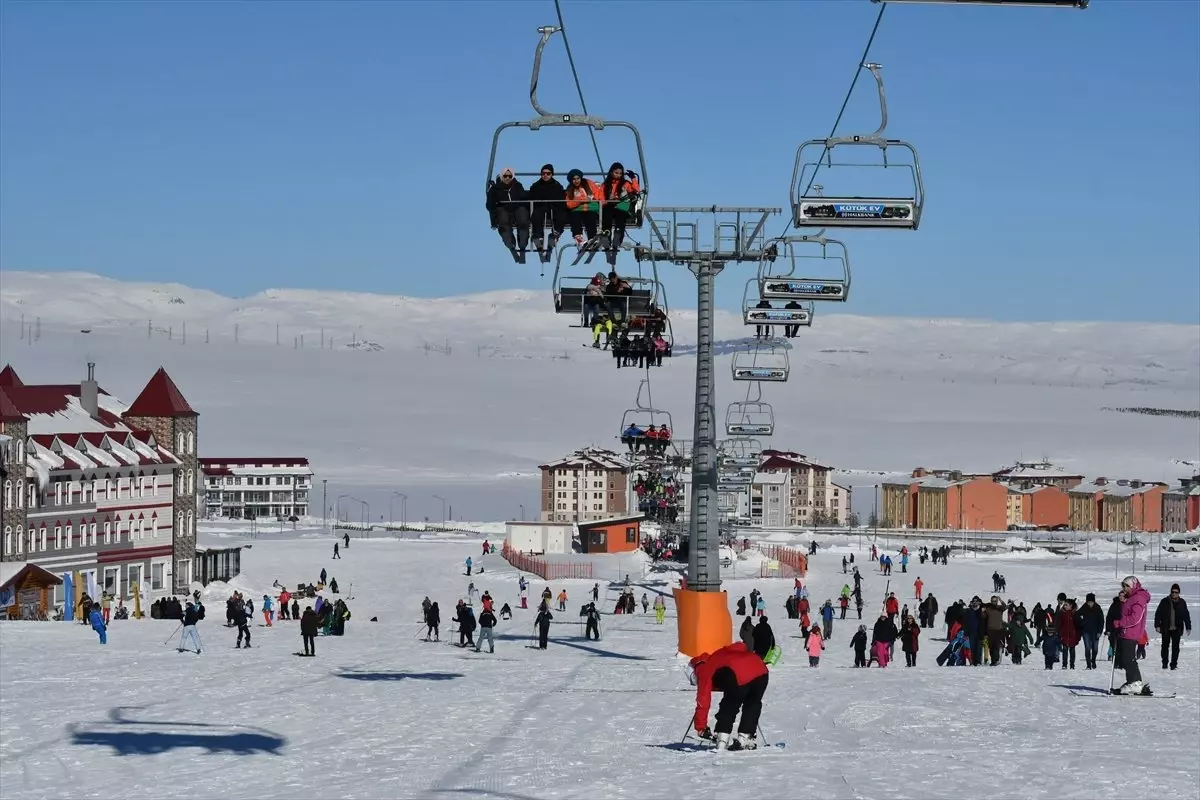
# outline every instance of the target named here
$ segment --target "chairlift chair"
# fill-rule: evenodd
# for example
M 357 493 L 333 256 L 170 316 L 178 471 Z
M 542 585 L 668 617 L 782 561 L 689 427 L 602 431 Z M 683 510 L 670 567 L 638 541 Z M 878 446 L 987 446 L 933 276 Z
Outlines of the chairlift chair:
M 808 140 L 800 145 L 797 152 L 791 187 L 793 223 L 797 228 L 813 227 L 894 228 L 917 230 L 924 207 L 924 188 L 917 150 L 908 142 L 883 137 L 888 121 L 885 91 L 879 64 L 867 63 L 861 66 L 871 72 L 876 81 L 881 113 L 881 123 L 876 131 L 867 135 L 855 135 Z M 908 170 L 912 180 L 912 190 L 904 196 L 896 197 L 838 195 L 829 197 L 808 196 L 808 192 L 819 168 L 835 170 L 839 166 L 862 166 Z M 834 163 L 833 153 L 838 147 L 845 149 L 876 148 L 882 153 L 880 162 L 868 164 Z M 909 162 L 889 163 L 888 148 L 907 152 Z
M 770 301 L 759 296 L 759 278 L 754 278 L 747 281 L 743 294 L 742 305 L 743 322 L 748 326 L 797 326 L 808 327 L 812 325 L 815 309 L 814 303 L 810 301 L 803 303 L 793 300 L 788 303 L 792 308 L 770 306 Z M 768 307 L 758 307 L 761 302 L 767 303 Z
M 771 436 L 774 432 L 775 423 L 773 410 L 770 404 L 760 401 L 737 401 L 730 404 L 727 409 L 725 424 L 727 436 Z
M 547 43 L 561 28 L 554 26 L 544 26 L 537 29 L 541 37 L 536 48 L 530 86 L 529 99 L 537 116 L 530 120 L 521 120 L 502 123 L 494 132 L 486 178 L 485 192 L 490 191 L 497 179 L 497 159 L 502 133 L 513 128 L 523 128 L 535 132 L 545 128 L 563 127 L 570 128 L 586 128 L 598 132 L 611 128 L 627 129 L 632 135 L 636 146 L 637 170 L 626 168 L 626 175 L 637 178 L 640 190 L 631 200 L 631 207 L 626 227 L 637 229 L 643 226 L 649 183 L 642 139 L 639 131 L 632 123 L 606 119 L 588 114 L 555 113 L 547 110 L 540 105 L 537 94 L 542 56 Z M 540 171 L 514 171 L 514 175 L 527 188 L 532 181 L 540 178 Z M 605 172 L 589 172 L 584 175 L 598 183 L 604 180 Z M 538 201 L 529 200 L 530 213 Z M 604 230 L 603 217 L 600 228 Z M 493 220 L 491 227 L 496 228 Z
M 847 249 L 842 241 L 826 238 L 823 230 L 813 235 L 790 237 L 774 241 L 775 248 L 767 251 L 784 260 L 777 273 L 773 258 L 762 261 L 759 278 L 759 297 L 764 300 L 828 301 L 844 302 L 848 299 L 851 282 L 851 272 Z M 818 273 L 818 277 L 806 277 L 813 273 Z
M 558 258 L 552 281 L 552 288 L 555 312 L 579 318 L 569 327 L 585 327 L 585 298 L 588 287 L 596 274 L 601 274 L 607 282 L 607 272 L 602 270 L 591 274 L 563 274 L 563 254 L 571 245 L 562 245 L 559 249 Z M 618 309 L 625 319 L 648 315 L 652 306 L 661 307 L 659 300 L 665 300 L 665 291 L 658 279 L 630 276 L 621 277 L 631 285 L 632 293 L 624 296 L 608 295 L 604 298 L 609 307 Z
M 752 438 L 735 438 L 722 441 L 718 454 L 718 464 L 723 467 L 757 467 L 761 461 L 763 448 L 762 444 L 759 440 Z
M 790 369 L 788 349 L 783 343 L 765 341 L 756 343 L 734 352 L 731 361 L 732 378 L 736 381 L 751 381 L 784 382 L 788 379 Z

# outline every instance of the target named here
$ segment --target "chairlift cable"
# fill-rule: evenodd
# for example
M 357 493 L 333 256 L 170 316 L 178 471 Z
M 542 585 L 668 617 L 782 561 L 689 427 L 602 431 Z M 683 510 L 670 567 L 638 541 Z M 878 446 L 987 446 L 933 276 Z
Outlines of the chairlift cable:
M 559 0 L 554 0 L 558 23 L 563 40 L 570 67 L 583 113 L 588 114 L 583 92 L 570 46 Z M 598 147 L 594 128 L 587 126 L 597 160 L 599 170 L 603 175 L 605 171 Z
M 880 8 L 862 54 L 856 65 L 853 78 L 831 130 L 827 138 L 833 138 L 842 119 L 862 71 L 862 65 L 867 62 L 875 38 L 887 6 L 886 0 L 880 3 Z M 804 190 L 800 196 L 805 197 L 814 184 L 816 176 L 825 157 L 830 152 L 827 144 L 818 159 L 812 174 Z M 794 219 L 790 219 L 779 238 L 785 236 L 794 223 Z

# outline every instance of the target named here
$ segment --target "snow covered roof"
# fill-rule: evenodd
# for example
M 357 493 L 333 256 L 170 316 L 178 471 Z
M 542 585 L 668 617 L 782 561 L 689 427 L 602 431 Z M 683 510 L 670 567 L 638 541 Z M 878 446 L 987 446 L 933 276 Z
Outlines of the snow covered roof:
M 181 462 L 175 455 L 158 445 L 149 432 L 125 431 L 94 432 L 56 435 L 36 434 L 29 437 L 27 448 L 27 477 L 36 477 L 43 489 L 49 482 L 51 472 L 58 470 L 97 470 L 135 466 L 177 465 Z
M 235 475 L 243 476 L 294 475 L 300 474 L 310 476 L 314 474 L 307 458 L 292 457 L 288 458 L 199 458 L 202 473 L 208 476 Z
M 566 468 L 579 468 L 598 467 L 604 470 L 630 470 L 632 466 L 629 461 L 614 452 L 605 449 L 588 447 L 575 451 L 569 455 L 540 466 L 540 470 L 550 470 Z

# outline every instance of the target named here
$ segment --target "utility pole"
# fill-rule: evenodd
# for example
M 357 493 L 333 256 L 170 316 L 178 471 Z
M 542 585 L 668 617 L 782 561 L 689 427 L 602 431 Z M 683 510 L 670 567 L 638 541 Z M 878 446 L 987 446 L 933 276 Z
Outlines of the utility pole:
M 714 651 L 732 641 L 732 622 L 726 593 L 720 589 L 720 515 L 718 505 L 717 446 L 713 345 L 715 310 L 715 280 L 727 264 L 762 260 L 766 241 L 763 229 L 770 215 L 780 213 L 780 207 L 659 207 L 647 209 L 644 217 L 649 228 L 650 243 L 633 247 L 637 261 L 667 262 L 686 267 L 697 279 L 697 351 L 689 535 L 687 588 L 675 591 L 680 652 L 692 656 Z
M 323 522 L 322 527 L 324 531 L 328 531 L 328 527 L 327 514 L 328 510 L 327 497 L 327 479 L 322 479 L 323 489 L 323 499 L 322 516 Z

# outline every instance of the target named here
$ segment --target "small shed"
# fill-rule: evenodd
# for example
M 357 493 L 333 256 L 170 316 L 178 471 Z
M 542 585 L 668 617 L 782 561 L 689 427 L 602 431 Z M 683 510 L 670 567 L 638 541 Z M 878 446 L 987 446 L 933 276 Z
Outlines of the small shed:
M 640 526 L 644 515 L 636 514 L 578 524 L 580 552 L 595 554 L 632 552 L 640 547 Z
M 550 554 L 564 554 L 570 552 L 573 538 L 573 525 L 569 523 L 525 522 L 510 521 L 506 525 L 506 540 L 509 548 L 520 553 L 537 555 Z
M 54 587 L 63 583 L 62 579 L 38 565 L 20 562 L 5 562 L 0 565 L 0 606 L 0 619 L 21 620 L 45 620 L 50 618 L 50 610 L 53 606 Z
M 232 578 L 240 574 L 240 558 L 241 546 L 196 546 L 193 575 L 201 585 L 205 586 L 214 581 L 220 581 L 227 582 Z

